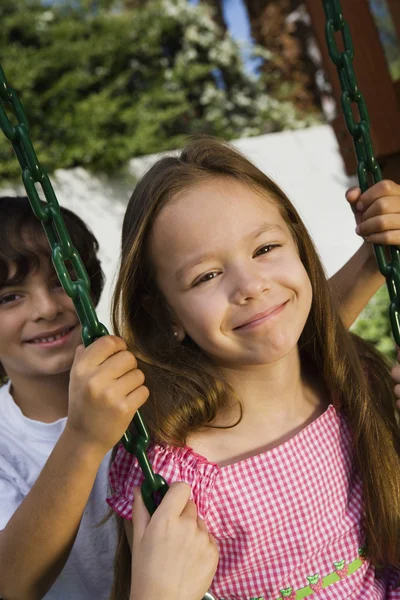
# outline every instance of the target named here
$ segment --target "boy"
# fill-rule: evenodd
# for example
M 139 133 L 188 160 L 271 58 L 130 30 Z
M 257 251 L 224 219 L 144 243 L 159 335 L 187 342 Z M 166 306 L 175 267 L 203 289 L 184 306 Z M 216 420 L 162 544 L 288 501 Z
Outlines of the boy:
M 135 357 L 127 351 L 123 340 L 107 335 L 85 351 L 80 344 L 81 328 L 72 302 L 60 286 L 50 260 L 49 248 L 40 223 L 33 214 L 26 198 L 0 198 L 0 375 L 4 383 L 0 391 L 0 551 L 0 595 L 8 600 L 38 598 L 64 600 L 105 599 L 109 597 L 112 580 L 112 566 L 115 549 L 114 520 L 98 525 L 107 513 L 105 504 L 109 451 L 122 435 L 135 412 L 147 397 L 143 374 L 136 367 Z M 82 256 L 90 277 L 94 304 L 98 302 L 103 286 L 103 276 L 97 255 L 97 241 L 81 220 L 67 209 L 61 209 L 74 245 Z M 76 377 L 70 371 L 75 356 L 75 370 L 90 364 L 93 374 L 114 373 L 115 386 L 89 394 L 90 382 L 76 384 Z M 68 402 L 69 384 L 72 398 Z

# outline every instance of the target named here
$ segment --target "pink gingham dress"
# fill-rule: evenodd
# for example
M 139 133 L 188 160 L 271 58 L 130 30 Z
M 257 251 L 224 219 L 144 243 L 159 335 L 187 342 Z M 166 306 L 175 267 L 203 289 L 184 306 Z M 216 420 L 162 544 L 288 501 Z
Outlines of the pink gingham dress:
M 322 415 L 296 435 L 276 448 L 221 468 L 188 448 L 151 445 L 149 456 L 155 470 L 169 482 L 184 481 L 190 484 L 198 512 L 217 541 L 220 554 L 219 565 L 211 587 L 212 592 L 219 600 L 258 600 L 299 599 L 314 595 L 319 599 L 400 600 L 400 589 L 395 589 L 399 573 L 375 570 L 360 550 L 364 541 L 360 525 L 362 506 L 362 491 L 360 478 L 357 474 L 351 475 L 351 435 L 344 419 L 331 404 Z M 136 459 L 121 446 L 111 467 L 109 478 L 113 492 L 107 503 L 122 517 L 131 520 L 133 487 L 141 484 L 143 477 Z

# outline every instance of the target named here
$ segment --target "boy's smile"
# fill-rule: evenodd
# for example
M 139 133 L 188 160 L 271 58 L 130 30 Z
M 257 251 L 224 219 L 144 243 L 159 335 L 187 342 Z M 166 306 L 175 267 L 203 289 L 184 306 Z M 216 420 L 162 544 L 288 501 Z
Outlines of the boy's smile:
M 81 329 L 72 300 L 67 296 L 59 283 L 53 270 L 47 259 L 43 258 L 40 262 L 40 268 L 31 272 L 21 281 L 0 289 L 0 361 L 9 376 L 15 383 L 19 376 L 28 377 L 38 377 L 69 372 L 73 361 L 76 348 L 81 342 Z M 14 275 L 11 268 L 10 276 Z
M 25 340 L 25 344 L 26 343 L 38 345 L 45 348 L 52 348 L 61 347 L 69 338 L 71 333 L 75 329 L 76 325 L 75 326 L 65 327 L 59 328 L 56 330 L 41 332 L 41 334 L 30 339 Z

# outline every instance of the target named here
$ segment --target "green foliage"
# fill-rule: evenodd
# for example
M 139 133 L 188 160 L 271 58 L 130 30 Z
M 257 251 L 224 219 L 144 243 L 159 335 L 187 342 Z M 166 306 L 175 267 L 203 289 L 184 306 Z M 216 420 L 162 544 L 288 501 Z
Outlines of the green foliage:
M 179 147 L 187 135 L 204 132 L 230 139 L 307 125 L 298 116 L 292 105 L 274 100 L 265 93 L 262 82 L 247 74 L 243 65 L 239 46 L 213 22 L 209 7 L 191 5 L 185 0 L 151 0 L 141 9 L 123 10 L 111 1 L 72 0 L 46 6 L 35 0 L 2 0 L 0 6 L 0 57 L 8 82 L 20 95 L 31 126 L 31 135 L 40 161 L 49 170 L 80 165 L 102 172 L 111 172 L 120 168 L 132 157 Z M 17 163 L 8 142 L 0 135 L 0 178 L 13 178 L 19 175 Z
M 394 22 L 389 8 L 386 1 L 378 0 L 369 0 L 370 9 L 375 20 L 375 21 L 386 58 L 391 76 L 394 82 L 400 80 L 400 58 L 399 53 L 400 49 L 400 45 Z
M 352 328 L 352 330 L 363 338 L 373 343 L 376 348 L 388 357 L 391 362 L 394 362 L 396 357 L 395 345 L 391 330 L 391 326 L 389 316 L 389 306 L 390 302 L 387 288 L 385 284 L 373 297 L 358 318 Z

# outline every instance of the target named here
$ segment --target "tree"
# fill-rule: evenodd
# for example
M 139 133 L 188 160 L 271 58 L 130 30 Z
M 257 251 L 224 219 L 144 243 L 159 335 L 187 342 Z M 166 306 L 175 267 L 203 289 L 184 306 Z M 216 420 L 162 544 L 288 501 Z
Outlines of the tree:
M 309 46 L 313 39 L 313 34 L 310 20 L 302 0 L 244 0 L 250 19 L 252 35 L 256 43 L 270 51 L 271 55 L 269 60 L 265 62 L 263 70 L 269 92 L 276 97 L 294 102 L 297 107 L 305 112 L 317 112 L 321 110 L 320 92 L 316 83 L 316 75 L 317 67 L 310 57 Z
M 179 147 L 187 135 L 204 132 L 230 139 L 305 125 L 307 121 L 298 121 L 296 112 L 291 104 L 278 101 L 264 93 L 261 82 L 246 73 L 238 44 L 214 22 L 209 7 L 192 5 L 183 0 L 151 0 L 139 8 L 116 10 L 114 5 L 106 0 L 99 3 L 101 9 L 93 10 L 94 4 L 91 0 L 64 2 L 59 5 L 43 6 L 38 1 L 2 0 L 0 7 L 0 53 L 4 69 L 10 84 L 19 92 L 32 127 L 32 137 L 40 160 L 50 169 L 80 165 L 107 172 L 120 168 L 131 157 Z M 17 164 L 11 153 L 9 143 L 0 139 L 0 177 L 17 176 Z

